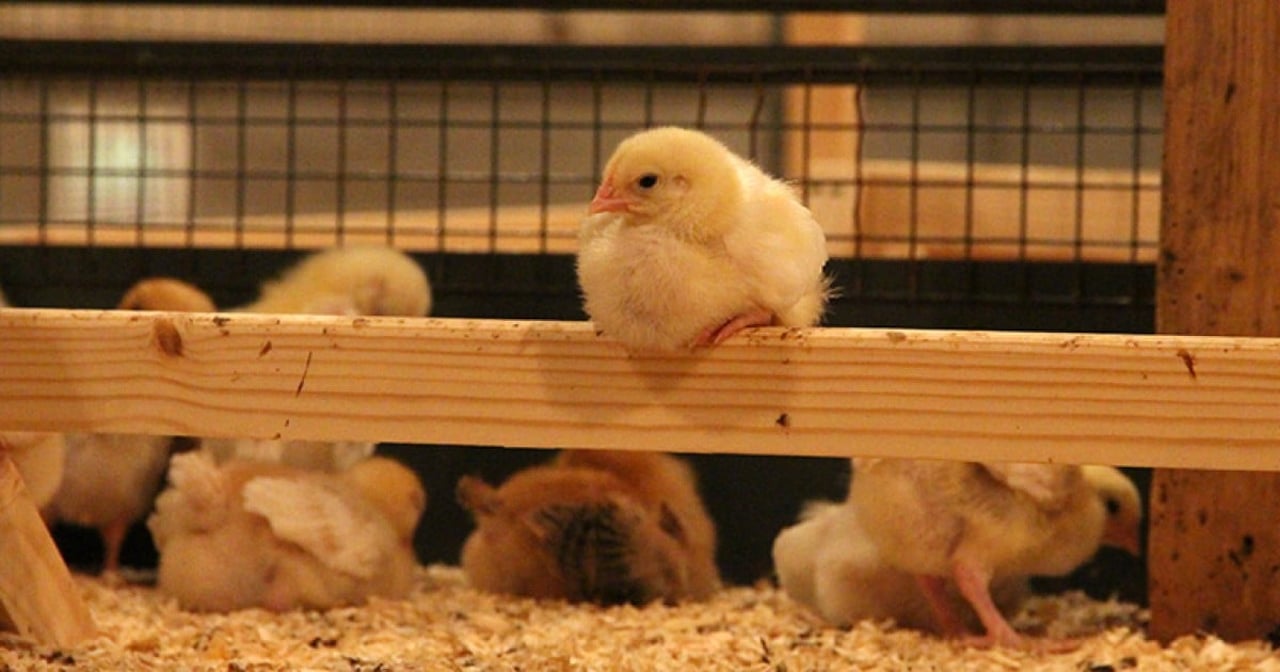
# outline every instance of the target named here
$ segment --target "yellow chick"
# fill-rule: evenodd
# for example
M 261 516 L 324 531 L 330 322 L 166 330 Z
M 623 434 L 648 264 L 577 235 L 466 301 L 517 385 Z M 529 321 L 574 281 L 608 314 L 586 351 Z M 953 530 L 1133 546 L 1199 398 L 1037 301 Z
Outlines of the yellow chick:
M 0 452 L 7 452 L 23 479 L 26 491 L 37 509 L 43 509 L 52 499 L 60 486 L 64 472 L 66 456 L 66 440 L 64 435 L 57 433 L 6 431 L 0 433 Z
M 175 456 L 170 467 L 168 488 L 156 499 L 156 509 L 147 522 L 160 552 L 157 587 L 189 610 L 219 612 L 255 607 L 278 611 L 300 608 L 321 609 L 364 603 L 371 595 L 401 600 L 410 590 L 417 561 L 412 546 L 413 532 L 426 506 L 426 494 L 415 473 L 388 458 L 372 457 L 341 473 L 331 474 L 270 463 L 237 461 L 217 466 L 204 454 L 195 452 Z
M 774 179 L 703 132 L 673 127 L 664 127 L 641 132 L 623 141 L 606 164 L 602 182 L 580 227 L 577 272 L 587 314 L 599 330 L 634 350 L 668 350 L 718 344 L 744 328 L 763 325 L 812 326 L 820 320 L 828 298 L 829 281 L 822 272 L 827 256 L 824 232 L 788 185 Z
M 131 525 L 146 513 L 161 485 L 173 441 L 172 437 L 116 434 L 70 434 L 65 437 L 66 453 L 64 474 L 59 488 L 47 508 L 48 519 L 94 528 L 101 534 L 104 545 L 104 573 L 113 574 L 118 571 L 120 550 Z M 214 303 L 205 293 L 190 284 L 171 278 L 149 278 L 140 281 L 128 290 L 118 305 L 118 309 L 200 312 L 215 311 Z
M 332 249 L 312 254 L 285 271 L 277 278 L 264 283 L 257 301 L 237 309 L 241 312 L 293 314 L 321 314 L 363 316 L 375 315 L 421 317 L 430 311 L 432 297 L 429 282 L 421 267 L 407 254 L 389 247 L 350 247 Z M 200 448 L 220 463 L 235 459 L 255 460 L 339 472 L 374 453 L 375 444 L 366 442 L 332 442 L 204 438 Z
M 551 464 L 532 467 L 514 475 L 497 489 L 474 477 L 463 477 L 458 484 L 459 502 L 476 516 L 477 528 L 463 545 L 461 565 L 472 584 L 482 590 L 540 598 L 554 598 L 608 605 L 705 598 L 721 585 L 714 561 L 714 528 L 698 497 L 690 469 L 677 458 L 664 454 L 567 451 Z
M 1073 642 L 1031 641 L 1013 630 L 991 598 L 992 578 L 1066 574 L 1090 558 L 1102 543 L 1137 552 L 1142 507 L 1135 485 L 1119 471 L 1111 467 L 1018 463 L 987 463 L 894 459 L 856 458 L 849 499 L 867 536 L 890 566 L 916 576 L 944 634 L 963 634 L 964 624 L 946 599 L 946 578 L 952 578 L 961 595 L 971 605 L 985 629 L 985 635 L 968 640 L 973 645 L 1048 649 L 1069 648 Z
M 781 531 L 773 544 L 772 555 L 780 587 L 794 600 L 808 607 L 830 623 L 840 626 L 848 626 L 863 620 L 891 620 L 898 626 L 942 634 L 930 605 L 912 575 L 889 565 L 859 523 L 856 509 L 844 503 L 816 502 L 807 506 L 798 523 Z M 1025 577 L 994 577 L 991 588 L 993 601 L 1004 615 L 1014 613 L 1030 593 Z M 969 628 L 980 627 L 980 623 L 952 582 L 948 581 L 946 600 Z
M 430 313 L 432 298 L 429 282 L 421 267 L 408 255 L 392 248 L 371 246 L 330 249 L 312 254 L 285 271 L 277 278 L 263 284 L 257 301 L 237 309 L 242 312 L 297 314 L 379 315 L 420 317 Z

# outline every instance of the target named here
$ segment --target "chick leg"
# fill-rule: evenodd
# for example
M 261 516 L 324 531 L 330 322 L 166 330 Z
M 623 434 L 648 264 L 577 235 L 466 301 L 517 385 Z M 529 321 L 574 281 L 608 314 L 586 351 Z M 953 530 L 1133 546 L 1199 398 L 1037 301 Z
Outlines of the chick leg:
M 755 309 L 738 315 L 717 328 L 704 330 L 694 342 L 694 347 L 713 345 L 718 345 L 743 329 L 755 326 L 767 326 L 773 323 L 773 312 L 763 309 Z
M 946 591 L 946 580 L 942 577 L 927 575 L 917 575 L 916 580 L 931 608 L 937 621 L 941 634 L 948 637 L 958 637 L 968 634 L 968 630 L 956 612 Z
M 120 554 L 129 526 L 129 522 L 123 519 L 114 521 L 101 528 L 100 532 L 104 543 L 104 552 L 103 575 L 118 575 Z
M 953 563 L 953 575 L 962 594 L 972 606 L 986 629 L 986 635 L 968 640 L 969 644 L 980 647 L 1000 646 L 1010 648 L 1028 649 L 1045 652 L 1065 652 L 1079 648 L 1080 642 L 1073 640 L 1028 640 L 1014 630 L 995 605 L 990 593 L 991 572 L 980 565 L 963 559 L 956 559 Z
M 980 646 L 1003 646 L 1013 648 L 1023 648 L 1023 638 L 1010 625 L 995 605 L 990 595 L 989 588 L 991 577 L 990 571 L 973 563 L 962 560 L 956 560 L 953 565 L 953 573 L 960 591 L 974 609 L 986 630 L 986 636 L 970 642 Z

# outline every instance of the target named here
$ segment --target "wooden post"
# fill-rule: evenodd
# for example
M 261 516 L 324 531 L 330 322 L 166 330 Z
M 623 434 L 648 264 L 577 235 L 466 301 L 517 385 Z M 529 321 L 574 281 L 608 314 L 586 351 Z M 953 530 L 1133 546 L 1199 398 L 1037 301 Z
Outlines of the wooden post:
M 0 600 L 0 627 L 13 630 L 43 645 L 58 647 L 71 646 L 93 635 L 95 630 L 90 614 L 34 505 L 26 495 L 22 479 L 8 454 L 0 449 Z
M 1280 334 L 1280 85 L 1280 4 L 1273 0 L 1168 0 L 1165 85 L 1166 110 L 1163 214 L 1156 325 L 1161 333 L 1255 336 Z M 1152 490 L 1150 560 L 1151 636 L 1165 640 L 1202 630 L 1233 640 L 1280 636 L 1280 474 L 1162 470 L 1156 472 Z

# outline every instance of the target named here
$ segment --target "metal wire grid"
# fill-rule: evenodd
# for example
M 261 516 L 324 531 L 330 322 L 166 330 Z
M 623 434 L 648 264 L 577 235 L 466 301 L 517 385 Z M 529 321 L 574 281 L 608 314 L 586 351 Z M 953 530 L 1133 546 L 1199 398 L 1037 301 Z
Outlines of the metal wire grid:
M 1021 298 L 1034 294 L 1031 265 L 1064 264 L 1073 269 L 1050 294 L 1061 300 L 1149 301 L 1140 268 L 1153 254 L 1160 138 L 1160 50 L 1140 48 L 785 48 L 505 47 L 62 43 L 0 42 L 0 237 L 39 246 L 198 248 L 310 248 L 358 242 L 383 242 L 431 254 L 571 255 L 578 216 L 614 143 L 640 127 L 676 123 L 707 129 L 772 171 L 793 180 L 826 225 L 848 297 L 928 299 L 990 295 L 979 266 L 1014 265 Z M 1137 275 L 1099 294 L 1084 287 L 1100 265 L 1119 264 Z M 1099 198 L 1113 210 L 1099 234 L 1090 208 Z M 1007 278 L 995 287 L 1008 296 Z

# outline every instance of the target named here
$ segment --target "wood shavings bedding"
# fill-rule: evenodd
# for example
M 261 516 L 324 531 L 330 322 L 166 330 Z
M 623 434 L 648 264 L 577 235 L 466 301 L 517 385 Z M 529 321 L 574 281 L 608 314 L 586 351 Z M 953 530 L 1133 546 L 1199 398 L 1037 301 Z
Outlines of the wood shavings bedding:
M 186 613 L 151 587 L 132 585 L 115 587 L 97 578 L 76 577 L 102 635 L 73 649 L 59 651 L 36 646 L 9 633 L 0 633 L 0 670 L 224 670 L 230 672 L 293 670 L 388 672 L 402 670 L 519 670 L 527 672 L 578 670 L 770 670 L 1058 670 L 1102 672 L 1125 670 L 1259 670 L 1280 672 L 1280 654 L 1263 643 L 1228 644 L 1212 637 L 1185 637 L 1163 647 L 1143 636 L 1144 613 L 1132 605 L 1091 600 L 1077 593 L 1033 599 L 1013 623 L 1025 631 L 1084 638 L 1077 651 L 1053 655 L 1003 650 L 975 650 L 882 623 L 864 622 L 846 630 L 827 626 L 770 585 L 725 589 L 706 603 L 603 608 L 492 595 L 471 590 L 457 567 L 431 566 L 420 569 L 412 596 L 406 601 L 377 600 L 364 607 L 278 614 L 255 609 L 228 614 Z

